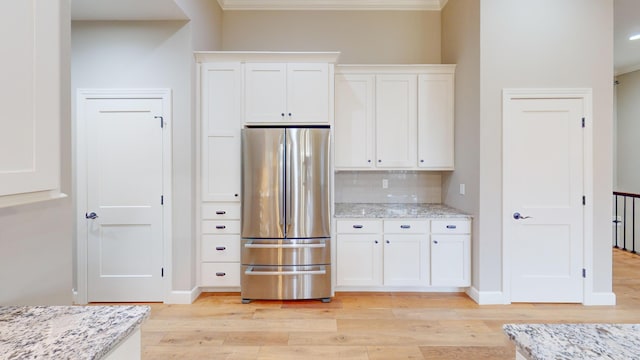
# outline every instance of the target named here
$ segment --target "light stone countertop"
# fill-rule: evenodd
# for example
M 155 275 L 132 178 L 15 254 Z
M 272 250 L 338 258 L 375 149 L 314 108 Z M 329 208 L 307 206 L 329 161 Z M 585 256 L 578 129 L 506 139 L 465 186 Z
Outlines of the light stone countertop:
M 471 216 L 457 209 L 445 205 L 424 203 L 420 204 L 404 203 L 336 203 L 334 217 L 337 218 L 454 218 L 458 217 L 470 220 Z
M 150 314 L 150 306 L 0 306 L 0 358 L 25 360 L 32 359 L 101 359 L 133 333 Z
M 506 324 L 503 328 L 504 332 L 513 340 L 519 353 L 527 360 L 576 360 L 599 359 L 621 360 L 640 359 L 640 324 Z

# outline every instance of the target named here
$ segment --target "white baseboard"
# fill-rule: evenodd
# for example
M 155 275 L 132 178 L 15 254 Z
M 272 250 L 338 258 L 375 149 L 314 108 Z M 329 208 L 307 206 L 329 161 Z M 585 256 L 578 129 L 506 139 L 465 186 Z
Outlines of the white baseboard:
M 480 305 L 488 305 L 505 304 L 504 298 L 504 294 L 500 291 L 479 291 L 474 287 L 470 287 L 466 292 L 468 296 L 474 300 L 474 301 Z
M 195 300 L 201 294 L 201 290 L 198 286 L 189 291 L 172 291 L 169 295 L 165 300 L 164 303 L 169 304 L 192 304 Z
M 611 292 L 607 292 L 597 293 L 593 292 L 595 293 L 587 294 L 585 297 L 584 305 L 592 306 L 603 305 L 616 305 L 616 297 L 615 293 Z

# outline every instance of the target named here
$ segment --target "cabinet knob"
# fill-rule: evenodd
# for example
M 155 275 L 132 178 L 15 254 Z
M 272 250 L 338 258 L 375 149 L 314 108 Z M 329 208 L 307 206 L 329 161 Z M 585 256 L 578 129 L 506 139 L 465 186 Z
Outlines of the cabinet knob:
M 236 194 L 233 195 L 236 197 L 238 197 L 240 195 L 236 193 Z
M 379 159 L 378 162 L 379 163 L 381 163 L 383 161 Z
M 438 244 L 438 241 L 436 240 L 433 241 L 434 244 Z
M 380 242 L 377 240 L 375 240 L 374 243 L 377 244 Z
M 281 116 L 284 117 L 285 115 L 285 113 L 281 113 Z
M 367 159 L 368 163 L 371 163 L 373 161 L 369 159 L 368 161 Z
M 216 227 L 214 228 L 219 229 L 224 229 L 227 227 L 224 225 L 216 225 Z
M 291 117 L 292 115 L 292 113 L 288 113 L 288 116 Z
M 390 244 L 390 241 L 388 240 L 385 241 L 387 242 L 385 243 Z
M 421 158 L 420 163 L 424 163 L 424 160 L 422 159 Z

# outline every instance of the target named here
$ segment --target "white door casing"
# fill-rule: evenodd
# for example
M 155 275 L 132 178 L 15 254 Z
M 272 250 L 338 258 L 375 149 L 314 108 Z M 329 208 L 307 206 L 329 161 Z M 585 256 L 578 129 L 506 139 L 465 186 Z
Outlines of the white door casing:
M 163 301 L 170 293 L 171 225 L 171 118 L 171 106 L 170 90 L 78 90 L 76 150 L 77 157 L 78 285 L 76 303 L 96 302 Z M 92 213 L 98 215 L 93 219 L 85 217 Z
M 585 302 L 585 294 L 591 290 L 583 278 L 583 270 L 591 267 L 591 253 L 590 208 L 583 204 L 583 198 L 592 199 L 590 178 L 591 140 L 590 120 L 591 90 L 572 90 L 516 89 L 504 91 L 503 111 L 503 275 L 505 302 Z

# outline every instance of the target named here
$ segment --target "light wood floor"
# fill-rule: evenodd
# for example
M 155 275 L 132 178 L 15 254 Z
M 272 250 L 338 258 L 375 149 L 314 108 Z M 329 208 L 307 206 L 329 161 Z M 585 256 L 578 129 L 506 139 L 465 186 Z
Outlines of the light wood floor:
M 152 315 L 142 327 L 143 359 L 326 359 L 490 359 L 495 360 L 516 358 L 514 347 L 500 329 L 504 323 L 577 322 L 640 323 L 640 256 L 614 250 L 614 291 L 617 296 L 617 305 L 590 307 L 566 304 L 516 304 L 504 306 L 480 306 L 463 294 L 437 293 L 338 293 L 331 303 L 325 304 L 318 301 L 258 301 L 242 305 L 238 293 L 202 294 L 193 305 L 174 305 L 152 304 Z

